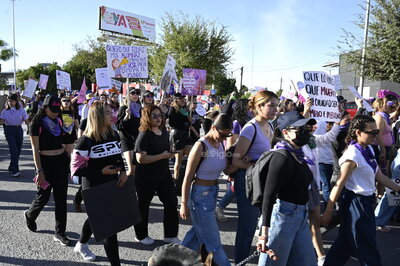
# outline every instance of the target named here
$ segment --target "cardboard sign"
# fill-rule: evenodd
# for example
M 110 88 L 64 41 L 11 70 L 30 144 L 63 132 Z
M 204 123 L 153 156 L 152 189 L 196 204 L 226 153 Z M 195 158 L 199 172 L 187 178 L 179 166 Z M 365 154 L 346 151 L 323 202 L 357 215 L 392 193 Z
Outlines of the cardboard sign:
M 66 90 L 71 91 L 71 83 L 70 74 L 66 72 L 58 70 L 56 70 L 56 79 L 57 89 L 60 90 Z
M 335 122 L 340 121 L 341 115 L 338 108 L 339 105 L 337 100 L 336 93 L 334 86 L 334 79 L 325 72 L 317 71 L 303 71 L 304 83 L 304 90 L 312 100 L 312 105 L 310 109 L 310 117 L 314 118 L 321 121 L 333 121 Z
M 39 78 L 38 88 L 41 89 L 45 90 L 47 86 L 49 76 L 48 75 L 40 74 L 40 80 Z
M 107 59 L 107 66 L 109 77 L 120 78 L 148 78 L 148 68 L 147 51 L 147 47 L 141 46 L 110 45 L 106 45 Z
M 169 87 L 171 84 L 173 78 L 176 78 L 176 74 L 175 69 L 176 62 L 172 56 L 168 54 L 162 77 L 160 83 L 160 87 L 163 91 L 167 91 Z
M 352 93 L 354 96 L 360 99 L 363 99 L 362 103 L 364 108 L 369 112 L 374 112 L 374 110 L 368 102 L 364 99 L 363 98 L 355 88 L 351 86 L 348 86 L 348 88 Z
M 22 96 L 24 96 L 30 99 L 33 97 L 35 91 L 38 84 L 38 81 L 37 81 L 33 79 L 29 79 L 26 86 L 25 85 L 25 90 L 23 92 Z
M 96 80 L 97 88 L 100 90 L 107 90 L 111 89 L 111 80 L 108 74 L 108 69 L 106 68 L 97 68 L 96 70 L 95 68 Z
M 206 70 L 196 69 L 185 69 L 184 67 L 183 72 L 183 77 L 181 80 L 181 91 L 182 95 L 202 95 L 205 89 L 206 81 L 206 74 L 207 74 Z
M 385 188 L 389 206 L 400 206 L 400 194 L 388 188 Z M 391 180 L 398 185 L 400 185 L 400 178 L 396 178 Z

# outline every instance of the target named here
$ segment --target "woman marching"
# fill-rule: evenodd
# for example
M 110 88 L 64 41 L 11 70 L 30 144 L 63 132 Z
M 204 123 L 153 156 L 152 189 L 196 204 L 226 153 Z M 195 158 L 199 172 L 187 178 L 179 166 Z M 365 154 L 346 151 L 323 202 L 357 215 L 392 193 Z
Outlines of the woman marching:
M 139 208 L 141 214 L 142 222 L 135 225 L 136 239 L 139 243 L 146 245 L 151 245 L 155 242 L 148 234 L 148 226 L 149 208 L 156 191 L 160 200 L 164 206 L 164 215 L 163 219 L 164 231 L 164 242 L 180 244 L 180 240 L 177 238 L 178 232 L 178 227 L 177 198 L 172 177 L 169 168 L 169 159 L 173 157 L 174 153 L 169 152 L 168 132 L 164 129 L 165 119 L 160 108 L 155 105 L 149 105 L 143 108 L 140 123 L 139 133 L 135 146 L 136 158 L 139 164 L 136 169 L 135 180 L 137 192 Z
M 71 154 L 74 147 L 74 143 L 77 139 L 77 131 L 79 126 L 77 118 L 75 116 L 75 112 L 73 107 L 72 106 L 71 101 L 69 97 L 66 96 L 61 99 L 61 116 L 63 123 L 63 143 L 68 156 L 70 157 Z
M 182 244 L 187 247 L 196 251 L 199 250 L 200 246 L 204 243 L 208 252 L 213 252 L 213 259 L 219 266 L 231 265 L 223 248 L 215 215 L 215 211 L 219 187 L 218 186 L 218 179 L 222 171 L 229 173 L 229 164 L 226 158 L 224 147 L 221 142 L 231 135 L 232 127 L 232 120 L 227 114 L 221 114 L 215 120 L 210 131 L 196 142 L 189 156 L 182 189 L 182 198 L 180 210 L 180 217 L 185 220 L 189 217 L 189 210 L 193 224 L 192 228 L 187 232 Z M 190 196 L 189 192 L 191 186 Z
M 17 94 L 12 94 L 8 98 L 5 109 L 1 112 L 0 119 L 0 125 L 4 123 L 4 132 L 9 148 L 10 158 L 10 162 L 8 170 L 14 178 L 20 176 L 19 165 L 19 159 L 22 146 L 23 138 L 23 130 L 21 126 L 24 121 L 27 125 L 28 121 L 28 114 L 20 104 L 19 102 L 19 98 Z
M 53 190 L 53 196 L 55 204 L 55 215 L 56 223 L 54 240 L 59 242 L 65 246 L 70 245 L 70 240 L 65 236 L 67 217 L 67 194 L 68 186 L 69 164 L 70 160 L 64 149 L 62 142 L 62 120 L 59 118 L 61 102 L 56 96 L 47 96 L 38 112 L 33 119 L 29 128 L 29 132 L 37 178 L 36 182 L 38 189 L 35 198 L 32 202 L 30 208 L 24 212 L 27 228 L 34 233 L 37 230 L 36 219 L 50 198 L 51 190 Z
M 110 106 L 100 101 L 96 101 L 91 105 L 88 116 L 88 123 L 82 137 L 80 137 L 73 152 L 71 166 L 72 164 L 72 175 L 82 176 L 82 188 L 83 190 L 103 184 L 113 180 L 118 180 L 117 186 L 122 187 L 128 179 L 124 169 L 120 146 L 119 144 L 120 140 L 118 135 L 112 128 L 112 111 Z M 95 259 L 95 255 L 90 250 L 87 244 L 92 234 L 92 229 L 89 223 L 89 217 L 83 224 L 81 235 L 73 251 L 79 253 L 85 261 L 91 261 Z M 103 242 L 104 248 L 111 265 L 120 265 L 120 261 L 118 248 L 117 233 L 104 239 Z M 107 152 L 101 152 L 102 147 L 107 147 Z M 86 163 L 82 163 L 83 157 L 88 157 Z
M 352 120 L 350 126 L 348 136 L 349 145 L 347 149 L 339 160 L 340 170 L 340 175 L 338 180 L 330 193 L 329 201 L 325 212 L 321 218 L 321 224 L 326 226 L 330 222 L 335 202 L 340 198 L 339 202 L 341 222 L 337 238 L 331 247 L 325 261 L 326 266 L 335 266 L 344 265 L 351 256 L 357 257 L 361 265 L 382 265 L 381 259 L 377 248 L 374 211 L 375 193 L 375 181 L 379 182 L 385 186 L 399 193 L 399 187 L 382 173 L 376 161 L 372 149 L 370 145 L 374 144 L 379 134 L 374 118 L 364 115 L 357 115 Z

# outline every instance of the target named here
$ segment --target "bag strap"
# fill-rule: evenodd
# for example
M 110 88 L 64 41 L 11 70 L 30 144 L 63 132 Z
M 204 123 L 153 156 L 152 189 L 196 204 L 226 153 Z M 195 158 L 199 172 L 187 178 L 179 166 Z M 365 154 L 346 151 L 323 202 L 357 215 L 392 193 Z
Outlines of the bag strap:
M 254 133 L 250 144 L 245 154 L 246 156 L 247 154 L 251 148 L 255 141 L 257 133 L 257 129 L 255 124 L 251 122 L 249 122 L 254 128 Z

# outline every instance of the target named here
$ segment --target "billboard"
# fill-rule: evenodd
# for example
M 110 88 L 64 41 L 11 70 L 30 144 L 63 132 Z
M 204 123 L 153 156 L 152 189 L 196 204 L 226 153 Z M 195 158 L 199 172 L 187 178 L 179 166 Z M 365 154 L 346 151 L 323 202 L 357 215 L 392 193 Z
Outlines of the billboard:
M 101 30 L 119 33 L 123 34 L 130 35 L 137 37 L 145 38 L 153 42 L 154 42 L 156 37 L 155 24 L 155 19 L 135 14 L 129 13 L 127 12 L 102 6 L 100 7 L 99 22 L 99 29 Z

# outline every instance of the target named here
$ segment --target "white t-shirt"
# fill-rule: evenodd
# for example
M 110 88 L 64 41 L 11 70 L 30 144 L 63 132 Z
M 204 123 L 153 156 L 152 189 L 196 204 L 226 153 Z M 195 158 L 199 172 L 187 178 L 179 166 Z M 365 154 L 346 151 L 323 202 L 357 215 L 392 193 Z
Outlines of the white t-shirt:
M 368 196 L 372 195 L 375 191 L 375 177 L 378 167 L 377 167 L 375 173 L 372 168 L 368 163 L 360 151 L 353 145 L 349 145 L 347 149 L 339 159 L 339 165 L 341 165 L 347 161 L 352 161 L 356 163 L 357 167 L 353 171 L 346 182 L 345 186 L 348 190 L 352 191 L 357 194 Z M 368 147 L 373 153 L 373 149 L 369 146 Z

